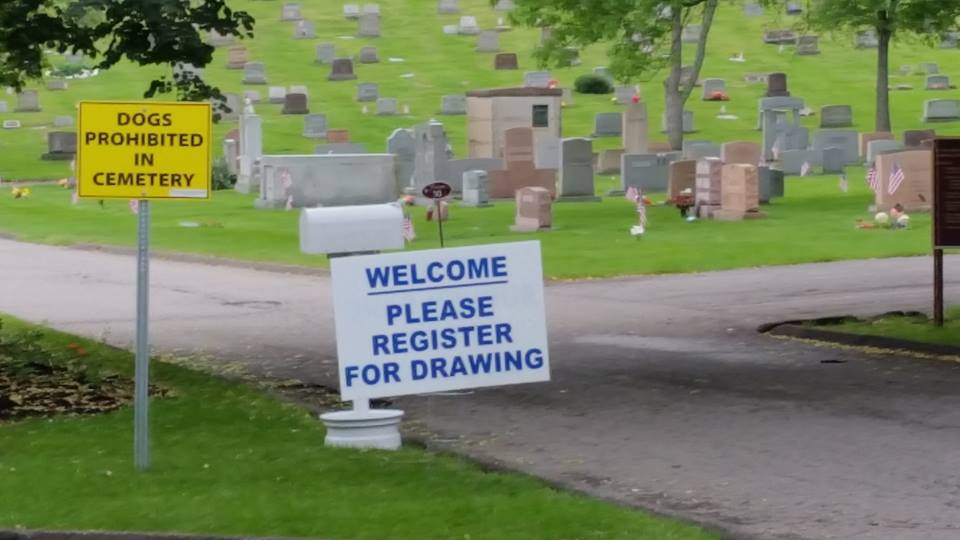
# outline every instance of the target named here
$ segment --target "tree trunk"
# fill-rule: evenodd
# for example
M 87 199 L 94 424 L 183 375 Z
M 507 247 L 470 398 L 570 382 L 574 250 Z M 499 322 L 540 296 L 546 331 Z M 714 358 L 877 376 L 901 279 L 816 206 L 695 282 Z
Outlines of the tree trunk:
M 878 41 L 877 71 L 876 86 L 876 111 L 875 132 L 890 132 L 892 128 L 890 116 L 889 91 L 889 46 L 892 34 L 888 26 L 885 13 L 881 17 L 882 24 L 877 27 Z
M 670 145 L 673 150 L 681 150 L 683 142 L 683 102 L 680 91 L 682 60 L 682 32 L 683 22 L 682 18 L 683 12 L 679 2 L 672 2 L 672 22 L 670 61 L 670 74 L 668 78 L 665 91 L 666 95 L 666 126 Z

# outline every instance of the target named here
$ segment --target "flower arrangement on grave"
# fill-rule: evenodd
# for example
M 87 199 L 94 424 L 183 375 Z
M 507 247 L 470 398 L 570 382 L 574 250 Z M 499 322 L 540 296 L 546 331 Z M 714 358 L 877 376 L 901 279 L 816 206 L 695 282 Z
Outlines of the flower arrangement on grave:
M 694 197 L 691 189 L 688 188 L 681 191 L 677 196 L 673 197 L 671 201 L 674 206 L 679 209 L 681 217 L 686 218 L 690 208 L 694 207 Z
M 22 199 L 29 198 L 31 191 L 29 188 L 19 188 L 13 187 L 11 193 L 14 199 Z
M 910 216 L 905 213 L 901 204 L 897 204 L 887 212 L 882 211 L 875 214 L 872 223 L 868 223 L 861 219 L 857 220 L 857 228 L 862 229 L 904 229 L 909 228 L 910 220 Z
M 727 93 L 721 90 L 711 92 L 711 93 L 706 100 L 709 101 L 729 101 L 730 99 Z

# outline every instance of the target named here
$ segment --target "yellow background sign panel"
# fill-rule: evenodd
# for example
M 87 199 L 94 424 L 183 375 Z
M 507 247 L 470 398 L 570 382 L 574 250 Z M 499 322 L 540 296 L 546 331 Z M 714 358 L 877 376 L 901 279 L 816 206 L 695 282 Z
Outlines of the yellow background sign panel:
M 211 107 L 208 103 L 108 102 L 85 101 L 80 103 L 77 148 L 77 177 L 79 197 L 98 199 L 208 199 L 211 191 Z

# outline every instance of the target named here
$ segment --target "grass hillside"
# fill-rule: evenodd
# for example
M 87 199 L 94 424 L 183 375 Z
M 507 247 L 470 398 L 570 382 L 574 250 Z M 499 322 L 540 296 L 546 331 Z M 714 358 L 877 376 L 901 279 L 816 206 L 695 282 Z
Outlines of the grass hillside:
M 280 21 L 281 2 L 230 0 L 232 8 L 248 10 L 256 19 L 256 37 L 246 42 L 251 61 L 264 62 L 270 85 L 308 85 L 311 112 L 327 113 L 330 127 L 349 128 L 354 141 L 366 143 L 372 152 L 382 150 L 389 132 L 438 116 L 441 96 L 484 87 L 519 86 L 525 70 L 537 69 L 530 55 L 539 35 L 536 29 L 516 28 L 500 35 L 501 50 L 519 53 L 520 71 L 493 71 L 493 54 L 474 53 L 475 37 L 444 35 L 441 26 L 456 23 L 458 16 L 436 14 L 436 0 L 380 0 L 382 38 L 356 39 L 357 22 L 343 18 L 340 2 L 301 1 L 304 17 L 316 23 L 317 39 L 294 40 L 293 23 Z M 857 130 L 872 131 L 874 114 L 873 99 L 876 50 L 854 50 L 851 35 L 821 36 L 820 56 L 795 56 L 791 46 L 782 51 L 761 41 L 763 29 L 784 27 L 794 22 L 792 18 L 771 14 L 758 18 L 744 17 L 741 5 L 723 3 L 711 35 L 702 78 L 724 77 L 732 100 L 724 106 L 740 120 L 716 120 L 720 104 L 700 101 L 696 92 L 686 108 L 695 112 L 696 138 L 716 141 L 759 138 L 755 126 L 757 101 L 764 85 L 745 83 L 744 72 L 786 71 L 792 95 L 804 98 L 813 109 L 829 104 L 853 104 Z M 68 175 L 68 163 L 40 161 L 54 116 L 73 114 L 76 101 L 83 99 L 139 99 L 150 80 L 163 69 L 123 65 L 90 80 L 72 81 L 66 92 L 48 92 L 41 82 L 32 86 L 40 89 L 42 113 L 0 113 L 0 119 L 22 120 L 23 129 L 0 131 L 0 176 L 5 179 L 56 178 Z M 311 153 L 316 141 L 301 137 L 303 117 L 280 115 L 280 105 L 260 104 L 256 110 L 264 117 L 266 153 Z M 893 120 L 896 131 L 921 127 L 922 102 L 930 98 L 959 98 L 957 90 L 924 92 L 923 75 L 893 76 L 891 84 L 910 83 L 915 89 L 892 93 Z M 382 63 L 356 66 L 358 81 L 327 82 L 328 66 L 314 64 L 316 43 L 335 42 L 339 56 L 355 55 L 364 45 L 376 45 Z M 897 43 L 893 46 L 891 66 L 895 74 L 899 65 L 936 62 L 944 74 L 953 75 L 960 50 L 933 49 L 919 43 Z M 563 115 L 564 136 L 582 136 L 591 133 L 594 113 L 618 109 L 607 97 L 578 95 Z M 355 98 L 357 82 L 379 82 L 381 97 L 395 97 L 410 107 L 410 116 L 382 117 L 363 115 Z M 230 93 L 257 88 L 265 99 L 267 87 L 241 85 L 242 71 L 225 69 L 227 50 L 222 47 L 206 70 L 206 78 Z M 660 72 L 647 81 L 638 81 L 650 111 L 652 140 L 665 140 L 658 131 L 664 101 L 661 82 L 666 74 Z M 605 63 L 605 47 L 597 45 L 582 51 L 582 66 L 550 70 L 562 86 L 570 86 L 577 76 Z M 484 0 L 460 0 L 462 13 L 476 16 L 483 28 L 492 28 L 500 15 Z M 465 117 L 441 117 L 457 154 L 465 154 Z M 960 123 L 935 125 L 941 134 L 960 134 Z M 217 143 L 233 124 L 216 125 Z M 727 58 L 743 50 L 746 63 L 732 63 Z M 600 148 L 620 145 L 616 138 L 597 141 Z M 806 118 L 804 124 L 816 129 L 819 118 Z M 64 61 L 53 54 L 48 59 L 55 65 Z M 389 57 L 404 58 L 404 63 L 388 63 Z M 5 96 L 12 112 L 16 97 Z M 692 46 L 687 45 L 687 59 L 692 59 Z

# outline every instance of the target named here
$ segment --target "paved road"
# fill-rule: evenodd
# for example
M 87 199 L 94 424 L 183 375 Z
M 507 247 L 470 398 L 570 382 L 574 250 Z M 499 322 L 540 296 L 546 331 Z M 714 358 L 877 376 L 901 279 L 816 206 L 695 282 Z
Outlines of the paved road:
M 403 398 L 398 404 L 412 414 L 411 428 L 428 430 L 437 442 L 605 497 L 710 524 L 745 538 L 960 539 L 960 363 L 866 354 L 756 335 L 755 326 L 772 320 L 842 314 L 867 314 L 894 309 L 923 309 L 929 304 L 930 259 L 916 258 L 807 265 L 698 274 L 550 284 L 547 293 L 554 381 L 544 384 L 497 388 L 455 395 Z M 153 267 L 152 337 L 159 351 L 201 353 L 241 361 L 260 375 L 330 382 L 335 368 L 329 281 L 325 277 L 157 260 Z M 0 311 L 126 346 L 133 338 L 134 262 L 132 257 L 0 240 Z M 947 259 L 948 300 L 960 303 L 960 256 Z

